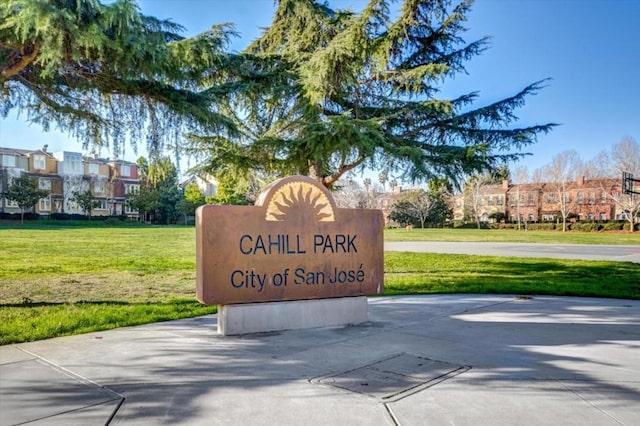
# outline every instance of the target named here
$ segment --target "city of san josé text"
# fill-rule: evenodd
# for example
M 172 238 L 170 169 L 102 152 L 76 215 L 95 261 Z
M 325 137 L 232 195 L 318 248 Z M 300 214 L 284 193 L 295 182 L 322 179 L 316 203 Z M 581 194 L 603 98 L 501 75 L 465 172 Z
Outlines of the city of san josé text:
M 247 256 L 260 255 L 291 255 L 320 254 L 350 254 L 357 253 L 356 234 L 313 234 L 312 244 L 306 248 L 300 235 L 277 234 L 255 235 L 244 234 L 239 238 L 239 249 L 242 254 Z M 280 272 L 269 274 L 247 269 L 237 269 L 231 272 L 230 283 L 235 289 L 254 289 L 259 292 L 263 291 L 268 284 L 277 287 L 312 285 L 334 285 L 363 283 L 365 279 L 365 274 L 362 263 L 356 269 L 344 269 L 336 266 L 320 271 L 308 271 L 302 266 L 291 268 L 287 267 Z

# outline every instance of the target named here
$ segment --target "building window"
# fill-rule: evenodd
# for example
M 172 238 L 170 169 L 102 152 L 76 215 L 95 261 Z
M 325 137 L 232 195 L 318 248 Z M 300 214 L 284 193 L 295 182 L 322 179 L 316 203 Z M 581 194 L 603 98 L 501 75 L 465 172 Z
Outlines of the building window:
M 6 202 L 6 206 L 10 208 L 19 208 L 19 207 L 18 203 L 14 200 L 9 200 L 7 197 Z
M 582 192 L 578 192 L 577 195 L 577 200 L 578 204 L 583 204 L 584 200 L 584 196 Z
M 601 203 L 606 203 L 607 199 L 607 193 L 606 191 L 602 191 L 600 196 L 601 200 Z
M 128 165 L 121 165 L 121 175 L 125 177 L 129 177 L 131 174 L 130 166 Z
M 65 208 L 66 212 L 77 212 L 80 210 L 78 205 L 75 201 L 67 200 L 66 201 L 66 206 Z
M 528 204 L 530 205 L 534 205 L 534 195 L 533 193 L 529 193 L 528 196 Z
M 2 165 L 4 167 L 16 167 L 16 157 L 12 155 L 9 155 L 5 154 L 4 156 L 3 154 Z
M 94 184 L 94 191 L 92 191 L 96 194 L 104 194 L 106 189 L 106 186 L 104 182 L 98 182 Z
M 494 196 L 489 195 L 487 198 L 487 203 L 488 205 L 492 205 L 494 204 L 493 197 Z
M 496 199 L 496 204 L 499 205 L 503 205 L 504 201 L 504 199 L 502 195 L 498 195 Z
M 594 204 L 595 202 L 595 192 L 591 191 L 589 193 L 589 202 L 590 204 Z
M 125 194 L 135 194 L 139 193 L 139 185 L 131 184 L 125 184 Z
M 606 213 L 601 212 L 600 214 L 599 212 L 599 220 L 607 220 L 607 218 Z
M 51 209 L 51 201 L 50 196 L 46 196 L 48 197 L 41 198 L 39 201 L 39 210 L 42 211 L 50 211 Z
M 564 195 L 564 202 L 569 202 L 571 201 L 570 194 L 567 192 L 565 192 Z
M 65 159 L 65 170 L 66 172 L 75 173 L 81 173 L 83 172 L 82 167 L 82 161 L 80 157 L 75 155 L 73 156 L 69 156 L 68 159 Z
M 555 193 L 549 193 L 547 196 L 547 201 L 550 203 L 557 203 L 557 197 Z
M 96 200 L 97 207 L 96 205 L 95 210 L 107 210 L 107 204 L 106 200 Z
M 46 169 L 46 160 L 44 155 L 34 155 L 34 168 L 42 170 Z
M 588 212 L 588 220 L 594 220 L 594 215 L 591 211 L 589 214 Z
M 47 179 L 43 179 L 41 177 L 38 181 L 38 185 L 39 189 L 46 190 L 51 190 L 51 181 Z
M 534 215 L 530 213 L 528 216 L 528 220 L 531 222 L 534 221 Z
M 131 207 L 129 203 L 126 203 L 125 206 L 125 213 L 130 214 L 135 214 L 138 212 Z
M 99 164 L 95 163 L 89 163 L 88 166 L 88 172 L 89 174 L 98 175 L 99 173 Z

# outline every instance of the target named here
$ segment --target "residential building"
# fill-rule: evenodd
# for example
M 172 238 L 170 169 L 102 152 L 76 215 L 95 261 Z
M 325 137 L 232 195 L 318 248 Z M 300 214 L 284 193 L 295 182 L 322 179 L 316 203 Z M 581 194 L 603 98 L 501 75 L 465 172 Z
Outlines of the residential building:
M 510 222 L 555 222 L 561 220 L 562 216 L 561 211 L 564 210 L 567 215 L 578 220 L 593 220 L 602 221 L 623 218 L 622 213 L 612 200 L 612 196 L 622 190 L 618 179 L 586 179 L 582 176 L 574 182 L 568 182 L 561 185 L 550 182 L 527 184 L 512 184 L 505 180 L 501 185 L 484 185 L 478 188 L 475 198 L 468 190 L 465 194 L 460 194 L 454 198 L 454 220 L 462 220 L 466 216 L 472 216 L 472 212 L 476 209 L 481 222 L 489 222 L 500 212 Z
M 110 179 L 112 186 L 112 191 L 110 195 L 108 208 L 112 215 L 125 215 L 132 218 L 138 218 L 138 212 L 132 209 L 127 202 L 127 198 L 129 194 L 133 194 L 139 192 L 140 188 L 140 181 L 138 173 L 138 164 L 120 160 L 108 162 L 110 171 Z
M 217 192 L 217 183 L 214 177 L 208 174 L 202 175 L 194 175 L 183 181 L 178 186 L 183 189 L 188 185 L 194 182 L 198 187 L 203 197 L 215 196 Z
M 27 153 L 29 160 L 28 174 L 37 179 L 39 189 L 48 191 L 49 195 L 40 199 L 39 203 L 35 205 L 35 213 L 42 215 L 49 215 L 53 213 L 58 213 L 62 211 L 64 200 L 63 185 L 63 181 L 61 177 L 58 173 L 58 162 L 54 156 L 47 152 L 47 147 L 46 145 L 40 150 Z
M 84 167 L 84 179 L 89 182 L 89 188 L 97 201 L 97 205 L 92 211 L 92 215 L 100 216 L 113 215 L 113 200 L 114 186 L 111 180 L 111 170 L 106 160 L 95 158 L 86 157 L 83 159 Z
M 0 147 L 0 212 L 13 213 L 20 213 L 20 209 L 17 203 L 8 200 L 5 195 L 7 191 L 12 179 L 18 177 L 23 173 L 27 172 L 29 168 L 29 159 L 28 155 L 29 151 L 25 150 L 10 148 L 6 148 Z
M 98 206 L 92 210 L 91 215 L 126 215 L 132 218 L 137 218 L 139 214 L 126 207 L 127 193 L 138 192 L 140 183 L 136 164 L 120 160 L 114 161 L 88 157 L 83 157 L 81 153 L 68 151 L 49 153 L 46 145 L 41 149 L 35 151 L 0 147 L 0 213 L 21 213 L 17 204 L 6 199 L 5 193 L 12 179 L 26 173 L 37 179 L 39 188 L 49 191 L 49 195 L 41 199 L 35 207 L 34 212 L 44 216 L 56 213 L 85 214 L 75 200 L 75 193 L 90 190 L 98 202 Z

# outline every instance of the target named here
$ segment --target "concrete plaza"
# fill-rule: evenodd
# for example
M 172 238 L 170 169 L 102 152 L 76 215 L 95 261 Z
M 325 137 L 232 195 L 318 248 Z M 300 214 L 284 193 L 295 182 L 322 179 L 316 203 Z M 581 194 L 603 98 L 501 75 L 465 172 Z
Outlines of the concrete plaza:
M 222 424 L 337 425 L 477 425 L 481 424 L 504 425 L 640 425 L 640 300 L 474 295 L 437 295 L 369 298 L 369 321 L 359 326 L 316 328 L 230 337 L 218 335 L 215 315 L 0 347 L 0 424 L 77 425 L 109 424 L 144 425 L 171 424 L 202 425 Z

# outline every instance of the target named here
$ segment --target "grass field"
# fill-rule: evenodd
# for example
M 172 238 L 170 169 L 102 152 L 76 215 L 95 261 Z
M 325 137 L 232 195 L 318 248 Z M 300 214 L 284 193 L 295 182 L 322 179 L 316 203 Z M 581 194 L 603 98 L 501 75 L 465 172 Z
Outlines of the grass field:
M 617 232 L 582 232 L 540 231 L 508 230 L 465 229 L 435 228 L 419 229 L 415 228 L 409 231 L 402 229 L 391 229 L 385 230 L 385 241 L 423 241 L 484 242 L 508 242 L 531 243 L 566 244 L 627 245 L 640 245 L 640 232 L 631 233 L 627 231 Z
M 0 227 L 0 344 L 19 342 L 213 313 L 216 306 L 205 307 L 195 301 L 195 229 L 187 227 L 159 227 L 137 226 L 111 227 L 100 224 L 61 227 L 26 224 Z M 640 265 L 629 263 L 503 258 L 455 255 L 400 253 L 385 253 L 385 294 L 474 293 L 544 294 L 640 298 Z M 407 230 L 385 231 L 385 240 L 480 241 L 520 241 L 523 234 L 532 239 L 525 242 L 545 242 L 617 244 L 640 244 L 640 234 L 596 234 L 598 238 L 585 234 L 548 232 L 560 240 L 546 240 L 546 233 L 482 230 Z

